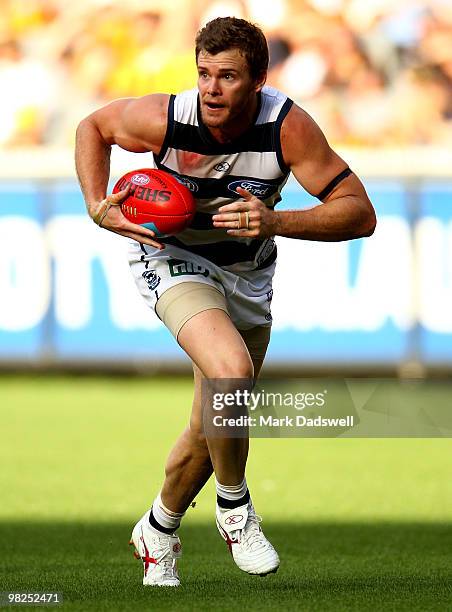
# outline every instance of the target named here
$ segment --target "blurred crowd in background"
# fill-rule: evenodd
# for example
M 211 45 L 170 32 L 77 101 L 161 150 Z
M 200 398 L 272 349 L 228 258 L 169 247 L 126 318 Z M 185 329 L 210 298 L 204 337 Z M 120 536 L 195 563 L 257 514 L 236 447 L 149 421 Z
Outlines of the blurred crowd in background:
M 40 145 L 72 145 L 76 125 L 83 116 L 111 99 L 155 92 L 176 92 L 197 85 L 193 45 L 196 31 L 212 17 L 231 15 L 250 19 L 262 27 L 268 38 L 271 60 L 268 83 L 284 91 L 312 115 L 334 144 L 365 146 L 447 145 L 452 143 L 452 0 L 80 0 L 70 3 L 65 0 L 0 0 L 0 148 Z

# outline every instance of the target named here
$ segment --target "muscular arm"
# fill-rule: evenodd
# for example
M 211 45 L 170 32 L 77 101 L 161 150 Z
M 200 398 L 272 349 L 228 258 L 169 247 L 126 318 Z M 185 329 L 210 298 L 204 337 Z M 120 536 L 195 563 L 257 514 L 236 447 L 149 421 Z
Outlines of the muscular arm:
M 337 184 L 323 199 L 324 203 L 307 210 L 275 211 L 268 209 L 264 203 L 247 191 L 238 186 L 237 191 L 245 200 L 220 207 L 218 214 L 213 216 L 214 227 L 224 228 L 229 235 L 254 238 L 265 238 L 276 235 L 298 239 L 322 241 L 340 241 L 369 236 L 373 233 L 376 223 L 375 213 L 372 205 L 361 182 L 356 175 L 352 173 Z M 347 164 L 330 148 L 322 132 L 313 119 L 298 107 L 294 105 L 283 122 L 281 133 L 282 152 L 286 164 L 292 171 L 298 182 L 310 193 L 314 195 L 321 194 L 336 177 L 347 168 Z M 237 214 L 247 212 L 249 221 L 248 229 L 242 227 L 243 217 Z
M 374 209 L 361 182 L 356 175 L 352 173 L 336 185 L 323 200 L 323 204 L 307 210 L 277 211 L 275 219 L 275 233 L 282 236 L 307 240 L 338 241 L 368 236 L 373 233 L 376 222 Z M 315 122 L 300 107 L 294 106 L 283 123 L 281 133 L 281 142 L 284 159 L 299 183 L 311 194 L 317 195 L 340 173 L 347 168 L 347 164 L 330 148 L 322 132 Z
M 151 152 L 158 153 L 162 145 L 166 131 L 168 95 L 157 94 L 135 99 L 123 99 L 115 101 L 88 116 L 79 124 L 76 135 L 75 157 L 77 174 L 89 214 L 93 218 L 99 209 L 100 203 L 105 199 L 110 170 L 110 154 L 112 145 L 117 144 L 124 149 L 134 152 Z M 117 206 L 109 210 L 109 214 L 102 226 L 111 231 L 138 239 L 137 236 L 148 238 L 141 241 L 152 245 L 154 235 L 150 230 L 127 221 Z M 110 196 L 112 203 L 116 203 L 126 195 L 121 193 L 120 199 Z
M 91 116 L 83 120 L 79 125 L 76 134 L 76 140 L 75 159 L 77 175 L 87 208 L 88 212 L 91 217 L 96 211 L 96 206 L 105 198 L 110 172 L 110 161 L 111 147 L 103 138 L 96 123 Z

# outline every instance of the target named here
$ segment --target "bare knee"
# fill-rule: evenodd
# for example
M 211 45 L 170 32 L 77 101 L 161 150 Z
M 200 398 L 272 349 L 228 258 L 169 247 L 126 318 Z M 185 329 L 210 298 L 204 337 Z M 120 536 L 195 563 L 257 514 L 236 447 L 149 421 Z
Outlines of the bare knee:
M 242 379 L 252 379 L 254 375 L 254 370 L 253 363 L 250 356 L 245 352 L 231 356 L 227 360 L 220 357 L 217 362 L 212 364 L 210 376 L 212 378 L 235 379 L 239 378 Z

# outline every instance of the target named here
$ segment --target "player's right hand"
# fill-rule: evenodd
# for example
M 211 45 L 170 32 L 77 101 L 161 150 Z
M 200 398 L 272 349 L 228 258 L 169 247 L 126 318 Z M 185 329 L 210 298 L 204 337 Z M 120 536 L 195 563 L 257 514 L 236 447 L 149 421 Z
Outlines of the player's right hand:
M 96 205 L 89 207 L 89 213 L 94 222 L 102 228 L 120 235 L 131 238 L 141 243 L 157 248 L 161 250 L 165 248 L 163 244 L 156 241 L 154 232 L 140 225 L 130 222 L 123 214 L 121 210 L 120 205 L 128 195 L 130 184 L 126 188 L 116 193 L 107 195 L 106 198 Z

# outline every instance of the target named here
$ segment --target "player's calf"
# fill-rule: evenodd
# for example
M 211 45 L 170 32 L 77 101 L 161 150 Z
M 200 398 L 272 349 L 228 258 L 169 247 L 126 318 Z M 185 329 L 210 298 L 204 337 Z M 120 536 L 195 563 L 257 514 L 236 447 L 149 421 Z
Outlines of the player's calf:
M 196 433 L 190 425 L 179 438 L 168 457 L 165 468 L 165 479 L 162 489 L 161 495 L 168 507 L 180 513 L 184 512 L 210 477 L 213 470 L 205 437 Z

